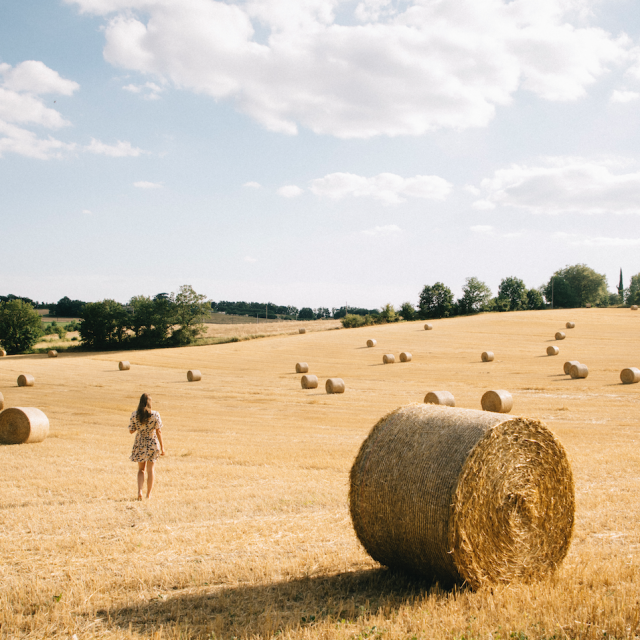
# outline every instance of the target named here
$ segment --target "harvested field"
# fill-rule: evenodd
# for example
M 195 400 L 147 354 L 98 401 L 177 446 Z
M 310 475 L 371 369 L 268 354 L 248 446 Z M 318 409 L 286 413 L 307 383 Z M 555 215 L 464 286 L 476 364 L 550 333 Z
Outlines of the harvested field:
M 43 410 L 51 422 L 48 439 L 37 445 L 0 446 L 0 639 L 46 638 L 186 638 L 407 639 L 571 638 L 640 637 L 640 439 L 637 385 L 621 384 L 620 370 L 640 361 L 639 326 L 640 316 L 625 309 L 571 310 L 576 323 L 562 356 L 589 363 L 589 378 L 573 380 L 562 374 L 557 359 L 543 355 L 567 311 L 499 313 L 438 321 L 438 330 L 426 334 L 423 321 L 374 327 L 377 340 L 392 354 L 408 349 L 413 355 L 412 366 L 384 367 L 379 351 L 364 346 L 372 328 L 314 332 L 316 323 L 305 323 L 307 334 L 299 337 L 294 323 L 285 324 L 290 334 L 228 344 L 137 352 L 63 353 L 55 360 L 42 355 L 5 357 L 0 360 L 0 387 L 6 407 L 33 406 Z M 514 415 L 539 418 L 559 437 L 571 460 L 576 490 L 575 538 L 557 575 L 536 583 L 449 592 L 381 568 L 358 545 L 348 512 L 348 474 L 357 451 L 375 422 L 397 406 L 421 401 L 427 389 L 449 389 L 459 407 L 477 409 L 487 389 L 507 389 L 514 397 Z M 162 416 L 167 457 L 157 463 L 157 486 L 152 501 L 135 502 L 135 465 L 128 460 L 133 440 L 126 425 L 143 391 L 149 392 Z M 345 394 L 326 394 L 323 388 L 303 390 L 291 363 L 309 361 L 321 381 L 338 376 L 349 382 Z M 500 345 L 499 357 L 488 368 L 477 356 L 488 345 Z M 37 378 L 35 388 L 18 388 L 15 379 L 26 370 Z M 195 367 L 202 372 L 202 382 L 189 385 L 184 372 Z M 123 375 L 116 364 L 126 358 L 132 369 Z

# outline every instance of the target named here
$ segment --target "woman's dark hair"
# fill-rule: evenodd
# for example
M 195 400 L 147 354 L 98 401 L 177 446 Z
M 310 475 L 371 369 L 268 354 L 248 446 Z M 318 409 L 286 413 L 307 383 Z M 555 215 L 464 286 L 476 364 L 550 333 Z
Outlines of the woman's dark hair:
M 151 398 L 147 393 L 143 393 L 140 399 L 138 407 L 136 412 L 138 421 L 141 423 L 146 423 L 151 416 Z

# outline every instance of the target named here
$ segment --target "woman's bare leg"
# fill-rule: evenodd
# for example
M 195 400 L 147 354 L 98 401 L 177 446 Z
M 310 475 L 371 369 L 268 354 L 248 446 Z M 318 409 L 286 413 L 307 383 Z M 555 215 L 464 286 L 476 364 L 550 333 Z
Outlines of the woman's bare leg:
M 147 466 L 147 498 L 150 498 L 152 491 L 155 478 L 155 461 L 148 461 Z
M 142 495 L 144 483 L 144 473 L 146 462 L 139 462 L 138 472 L 137 476 L 138 494 L 138 500 L 142 500 Z

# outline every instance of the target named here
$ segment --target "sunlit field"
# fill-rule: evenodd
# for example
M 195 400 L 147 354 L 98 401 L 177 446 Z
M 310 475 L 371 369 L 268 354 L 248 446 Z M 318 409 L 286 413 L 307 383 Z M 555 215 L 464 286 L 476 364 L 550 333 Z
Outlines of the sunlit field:
M 287 323 L 288 334 L 226 344 L 146 351 L 17 356 L 0 358 L 0 388 L 7 406 L 35 406 L 50 418 L 51 434 L 42 444 L 0 447 L 0 638 L 233 638 L 444 639 L 639 638 L 640 632 L 640 441 L 638 425 L 640 384 L 621 385 L 620 369 L 640 365 L 640 313 L 621 308 L 493 314 L 433 321 L 434 331 L 424 331 L 422 322 L 298 334 L 295 323 Z M 577 492 L 576 530 L 569 555 L 557 573 L 543 582 L 446 591 L 430 583 L 391 573 L 371 560 L 358 544 L 350 522 L 347 499 L 349 469 L 363 439 L 380 416 L 401 405 L 422 401 L 428 390 L 451 390 L 459 407 L 479 409 L 483 391 L 507 388 L 515 399 L 512 413 L 541 419 L 560 437 L 572 462 Z M 167 456 L 157 463 L 157 485 L 151 501 L 136 502 L 136 465 L 128 460 L 133 440 L 126 427 L 142 391 L 150 393 L 163 420 Z M 304 360 L 321 381 L 318 390 L 302 390 L 294 365 Z M 587 379 L 573 380 L 562 373 L 565 360 L 579 360 L 590 367 Z M 343 377 L 348 388 L 343 395 L 326 395 L 323 386 L 327 377 Z M 382 355 L 410 351 L 413 362 L 382 365 Z M 34 388 L 17 388 L 15 379 L 23 372 L 36 376 Z M 202 381 L 187 383 L 187 369 L 200 369 Z M 486 350 L 495 352 L 495 362 L 482 363 L 479 355 Z M 548 345 L 559 345 L 560 356 L 546 356 Z M 320 322 L 302 324 L 310 329 L 336 326 Z M 121 359 L 131 361 L 131 371 L 117 370 Z M 565 330 L 567 340 L 555 342 L 555 331 Z M 377 347 L 366 348 L 367 338 L 377 338 Z M 568 320 L 576 321 L 575 329 L 563 329 Z

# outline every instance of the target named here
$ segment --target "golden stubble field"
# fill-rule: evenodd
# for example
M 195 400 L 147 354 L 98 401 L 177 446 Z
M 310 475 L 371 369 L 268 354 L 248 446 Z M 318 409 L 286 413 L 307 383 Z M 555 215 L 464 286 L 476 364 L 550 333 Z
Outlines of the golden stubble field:
M 640 443 L 638 424 L 640 385 L 621 385 L 620 369 L 640 365 L 640 314 L 626 309 L 587 309 L 481 315 L 433 322 L 434 331 L 424 331 L 421 322 L 280 336 L 230 344 L 139 352 L 6 357 L 0 360 L 0 388 L 7 406 L 36 406 L 45 411 L 51 422 L 50 436 L 43 444 L 0 447 L 0 638 L 303 638 L 467 639 L 474 638 L 640 638 Z M 422 401 L 427 390 L 450 389 L 460 407 L 479 408 L 481 393 L 490 388 L 511 390 L 515 414 L 541 418 L 560 437 L 572 461 L 577 491 L 576 531 L 569 556 L 555 576 L 537 583 L 450 592 L 382 569 L 362 551 L 353 533 L 347 506 L 348 472 L 362 440 L 379 417 L 402 404 Z M 167 457 L 159 461 L 155 495 L 151 501 L 135 502 L 135 464 L 128 461 L 133 439 L 126 431 L 129 417 L 143 391 L 149 392 L 162 416 Z M 319 389 L 302 391 L 294 365 L 303 360 L 320 379 Z M 586 363 L 591 371 L 586 380 L 571 380 L 561 369 L 570 358 Z M 336 376 L 347 381 L 345 395 L 325 395 L 324 379 Z M 382 366 L 383 353 L 412 352 L 413 362 Z M 15 378 L 23 372 L 35 375 L 35 388 L 17 388 Z M 564 341 L 556 342 L 553 335 L 569 320 L 577 322 Z M 201 369 L 202 382 L 187 383 L 186 370 Z M 479 362 L 483 350 L 495 351 L 494 363 Z M 561 355 L 546 357 L 546 346 L 559 345 Z M 129 359 L 132 370 L 119 372 L 117 362 Z M 370 336 L 379 341 L 375 349 L 364 346 Z

